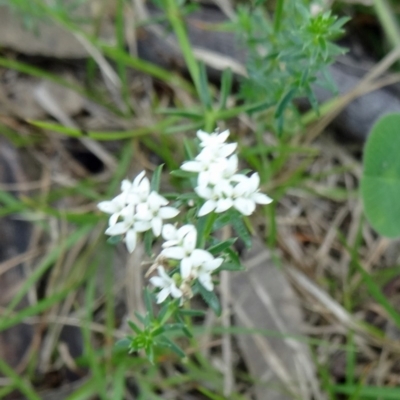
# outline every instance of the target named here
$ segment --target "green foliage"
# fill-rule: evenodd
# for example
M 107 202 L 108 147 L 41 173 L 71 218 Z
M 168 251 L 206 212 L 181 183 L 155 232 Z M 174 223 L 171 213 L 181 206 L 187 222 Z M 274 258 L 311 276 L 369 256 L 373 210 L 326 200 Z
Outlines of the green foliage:
M 384 117 L 378 121 L 372 129 L 365 147 L 364 156 L 364 169 L 361 184 L 361 193 L 367 218 L 373 227 L 381 234 L 390 237 L 400 237 L 400 158 L 397 151 L 400 147 L 400 136 L 399 132 L 400 120 L 400 114 L 392 114 Z
M 331 41 L 343 33 L 342 26 L 347 22 L 346 18 L 338 18 L 327 12 L 313 16 L 309 9 L 308 1 L 286 1 L 281 13 L 279 24 L 273 23 L 261 6 L 251 8 L 243 7 L 239 10 L 238 25 L 237 30 L 242 33 L 242 40 L 248 51 L 248 61 L 247 65 L 249 78 L 242 81 L 242 96 L 248 101 L 267 101 L 276 105 L 275 114 L 276 119 L 282 119 L 285 110 L 292 105 L 293 100 L 301 96 L 307 96 L 314 108 L 318 106 L 312 88 L 312 84 L 317 81 L 324 86 L 334 89 L 328 77 L 327 67 L 333 62 L 336 56 L 345 52 Z

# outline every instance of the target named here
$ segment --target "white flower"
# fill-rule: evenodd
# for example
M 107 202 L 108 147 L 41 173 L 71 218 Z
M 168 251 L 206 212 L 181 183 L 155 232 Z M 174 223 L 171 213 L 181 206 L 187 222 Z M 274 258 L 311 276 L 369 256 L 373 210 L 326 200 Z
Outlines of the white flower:
M 179 210 L 173 207 L 166 206 L 169 201 L 154 191 L 150 192 L 150 181 L 145 175 L 145 171 L 143 171 L 131 182 L 128 180 L 123 180 L 121 184 L 121 193 L 110 201 L 99 202 L 98 206 L 100 210 L 111 215 L 109 219 L 109 226 L 105 233 L 111 236 L 125 235 L 124 240 L 129 252 L 133 252 L 137 243 L 138 233 L 144 232 L 151 229 L 156 237 L 160 235 L 162 230 L 163 220 L 173 218 L 179 213 Z
M 170 294 L 174 298 L 181 298 L 183 294 L 181 290 L 177 287 L 175 282 L 173 278 L 172 278 L 167 274 L 162 266 L 160 266 L 157 268 L 159 275 L 151 278 L 150 277 L 150 282 L 156 287 L 162 290 L 157 294 L 157 303 L 159 304 L 165 301 Z
M 141 202 L 145 202 L 150 194 L 150 183 L 149 179 L 145 175 L 145 171 L 142 171 L 133 181 L 130 187 L 125 183 L 127 191 L 130 197 L 130 202 L 134 202 L 137 204 Z M 124 180 L 123 183 L 124 185 Z
M 181 260 L 181 275 L 184 280 L 191 274 L 192 259 L 192 255 L 194 252 L 194 257 L 197 255 L 201 255 L 202 250 L 196 248 L 197 236 L 197 232 L 194 226 L 190 225 L 186 225 L 174 233 L 171 229 L 171 236 L 172 238 L 163 245 L 164 248 L 161 253 L 164 256 L 171 259 Z
M 202 286 L 209 291 L 212 291 L 214 287 L 211 275 L 216 269 L 220 267 L 223 262 L 223 258 L 215 258 L 215 260 L 212 256 L 209 259 L 202 262 L 198 266 L 194 268 L 194 276 L 197 277 Z
M 109 226 L 116 224 L 121 215 L 122 210 L 126 207 L 127 201 L 127 193 L 124 192 L 109 201 L 103 201 L 98 204 L 98 208 L 103 212 L 111 215 L 109 219 Z
M 230 179 L 231 183 L 224 179 L 214 185 L 216 186 L 199 186 L 195 188 L 196 193 L 201 197 L 207 200 L 199 210 L 199 216 L 203 216 L 214 211 L 217 213 L 225 212 L 232 207 L 236 208 L 241 213 L 247 216 L 252 214 L 256 207 L 256 203 L 261 204 L 269 204 L 273 200 L 266 195 L 259 192 L 259 177 L 258 173 L 254 173 L 250 178 L 244 175 L 233 175 Z
M 207 200 L 200 209 L 198 214 L 200 217 L 205 215 L 213 211 L 217 213 L 223 212 L 227 210 L 233 206 L 233 188 L 229 182 L 223 181 L 213 186 L 199 186 L 195 188 L 196 193 L 201 197 Z
M 220 148 L 204 148 L 198 156 L 192 161 L 187 161 L 182 164 L 181 169 L 186 171 L 198 173 L 198 185 L 205 185 L 216 180 L 216 176 L 224 175 L 226 170 L 227 171 L 234 169 L 236 173 L 237 163 L 237 157 L 234 155 L 227 159 L 235 150 L 237 146 L 236 142 L 221 146 Z
M 180 272 L 183 280 L 189 279 L 192 275 L 192 269 L 199 266 L 203 262 L 209 261 L 211 254 L 205 250 L 199 249 L 196 248 L 197 236 L 197 229 L 192 225 L 185 225 L 177 230 L 171 225 L 166 225 L 163 231 L 163 237 L 168 239 L 163 245 L 164 249 L 162 250 L 161 255 L 167 258 L 178 260 L 180 260 Z
M 190 224 L 184 225 L 178 229 L 174 225 L 170 224 L 163 225 L 162 233 L 162 237 L 167 241 L 163 243 L 162 247 L 165 248 L 182 244 L 185 237 L 188 233 L 193 232 L 190 234 L 196 236 L 195 240 L 197 240 L 197 232 L 195 226 Z
M 265 194 L 259 192 L 259 187 L 260 179 L 258 173 L 254 173 L 251 177 L 247 177 L 243 175 L 236 175 L 239 182 L 235 187 L 233 191 L 234 202 L 233 203 L 234 206 L 238 211 L 247 216 L 252 214 L 256 208 L 256 204 L 270 204 L 273 200 Z
M 197 131 L 197 136 L 200 140 L 201 141 L 200 146 L 203 147 L 217 147 L 223 144 L 227 139 L 230 133 L 228 129 L 220 133 L 216 132 L 210 134 L 204 131 L 200 130 Z
M 175 217 L 179 214 L 179 210 L 173 207 L 166 207 L 166 204 L 168 204 L 168 200 L 153 190 L 148 197 L 146 202 L 142 203 L 137 206 L 137 218 L 143 220 L 149 220 L 151 224 L 152 231 L 156 237 L 160 236 L 162 229 L 163 219 L 170 219 Z
M 128 251 L 132 253 L 135 248 L 137 243 L 137 232 L 144 232 L 151 229 L 151 225 L 150 221 L 139 220 L 134 212 L 135 207 L 132 203 L 123 209 L 120 214 L 122 220 L 110 226 L 104 233 L 110 236 L 116 236 L 125 234 L 125 242 L 127 246 Z
M 211 182 L 214 182 L 219 179 L 216 177 L 224 175 L 226 171 L 235 170 L 232 173 L 236 172 L 237 166 L 237 157 L 232 155 L 237 147 L 237 143 L 230 143 L 226 144 L 225 142 L 229 135 L 229 130 L 219 133 L 217 132 L 209 134 L 203 131 L 198 130 L 197 135 L 201 141 L 200 145 L 202 148 L 201 152 L 195 157 L 195 160 L 187 161 L 182 164 L 181 169 L 186 171 L 198 173 L 198 185 L 206 185 Z M 229 159 L 227 158 L 233 156 Z

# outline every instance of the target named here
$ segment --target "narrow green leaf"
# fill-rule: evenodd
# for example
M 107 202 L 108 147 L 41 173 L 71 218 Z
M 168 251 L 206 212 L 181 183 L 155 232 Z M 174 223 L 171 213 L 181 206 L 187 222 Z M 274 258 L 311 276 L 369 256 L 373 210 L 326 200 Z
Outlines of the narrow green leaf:
M 119 350 L 124 350 L 128 351 L 130 347 L 132 342 L 130 339 L 126 338 L 118 340 L 115 344 L 114 347 Z
M 216 255 L 217 255 L 229 248 L 235 243 L 237 239 L 235 238 L 231 238 L 227 240 L 216 244 L 207 249 L 211 254 Z
M 19 373 L 15 372 L 5 361 L 0 358 L 0 370 L 3 376 L 5 376 L 11 380 L 16 388 L 29 400 L 39 400 L 41 399 L 30 385 L 21 377 Z
M 220 109 L 222 110 L 226 108 L 226 105 L 227 99 L 231 91 L 232 87 L 232 80 L 233 76 L 232 71 L 230 68 L 224 70 L 221 79 L 220 101 Z
M 235 231 L 245 244 L 246 247 L 249 248 L 252 246 L 252 239 L 250 234 L 248 230 L 243 221 L 243 219 L 239 214 L 238 217 L 231 220 L 232 224 L 232 225 Z
M 152 247 L 153 243 L 153 238 L 154 240 L 153 234 L 151 230 L 147 231 L 143 234 L 143 240 L 146 254 L 150 257 L 153 255 Z
M 164 164 L 158 165 L 154 172 L 151 181 L 151 190 L 154 191 L 158 192 L 159 190 L 161 177 L 162 171 Z
M 209 291 L 205 288 L 203 287 L 199 281 L 197 281 L 194 286 L 194 287 L 200 294 L 203 299 L 206 303 L 214 312 L 217 316 L 221 316 L 221 306 L 219 300 L 217 296 L 214 291 Z
M 365 400 L 369 399 L 374 400 L 378 399 L 387 400 L 396 400 L 400 399 L 400 389 L 396 387 L 388 387 L 366 386 L 362 386 L 361 389 L 359 385 L 332 385 L 330 388 L 336 393 L 340 394 L 351 395 L 358 393 L 358 397 L 357 398 Z
M 159 346 L 167 348 L 171 350 L 181 358 L 187 357 L 186 356 L 186 355 L 182 349 L 175 343 L 167 337 L 166 336 L 162 336 L 158 338 L 156 342 Z
M 277 119 L 281 118 L 285 110 L 295 95 L 297 91 L 297 88 L 291 88 L 281 99 L 278 104 L 276 109 L 275 116 Z
M 171 118 L 166 118 L 159 122 L 151 126 L 144 127 L 126 131 L 121 131 L 99 132 L 89 131 L 87 132 L 80 129 L 66 127 L 59 124 L 33 120 L 29 121 L 30 124 L 39 128 L 60 133 L 72 137 L 89 137 L 96 140 L 103 141 L 127 139 L 144 136 L 151 134 L 158 131 L 164 132 L 167 127 L 175 125 L 178 120 L 178 117 L 169 117 Z
M 137 334 L 143 333 L 142 332 L 142 331 L 134 322 L 129 320 L 128 323 L 129 327 Z
M 206 68 L 204 64 L 205 63 L 200 63 L 199 68 L 199 77 L 200 91 L 199 96 L 202 103 L 205 109 L 210 110 L 212 106 L 211 97 L 209 90 L 208 83 Z
M 241 271 L 245 270 L 245 267 L 242 265 L 231 262 L 225 262 L 214 272 L 217 273 L 223 270 L 232 271 Z

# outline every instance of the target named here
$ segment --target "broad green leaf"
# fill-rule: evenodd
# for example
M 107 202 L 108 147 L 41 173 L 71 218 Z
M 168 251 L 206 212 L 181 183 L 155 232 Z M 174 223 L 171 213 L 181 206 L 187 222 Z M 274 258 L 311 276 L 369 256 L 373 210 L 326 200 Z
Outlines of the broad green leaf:
M 364 167 L 363 176 L 361 182 L 361 193 L 367 218 L 373 227 L 381 234 L 388 237 L 396 237 L 400 236 L 400 161 L 399 153 L 400 145 L 400 114 L 390 114 L 380 119 L 372 129 L 366 144 L 364 155 Z

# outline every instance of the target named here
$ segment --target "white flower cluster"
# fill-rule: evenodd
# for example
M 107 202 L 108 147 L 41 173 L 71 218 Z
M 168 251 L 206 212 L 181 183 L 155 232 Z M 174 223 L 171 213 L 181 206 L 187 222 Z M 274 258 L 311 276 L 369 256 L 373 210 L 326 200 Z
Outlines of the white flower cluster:
M 173 218 L 178 215 L 179 210 L 173 207 L 166 206 L 169 201 L 155 191 L 150 191 L 150 183 L 143 170 L 133 181 L 123 180 L 121 186 L 121 193 L 110 201 L 103 201 L 98 204 L 98 208 L 102 211 L 111 215 L 109 219 L 109 226 L 105 233 L 112 236 L 124 235 L 124 239 L 129 252 L 133 252 L 136 246 L 138 233 L 144 232 L 151 229 L 156 237 L 160 236 L 163 224 L 163 220 Z
M 97 208 L 110 215 L 108 228 L 105 233 L 111 236 L 123 235 L 129 252 L 133 252 L 137 243 L 138 234 L 151 229 L 155 237 L 162 235 L 165 241 L 160 255 L 156 261 L 158 276 L 150 277 L 150 282 L 160 290 L 157 295 L 157 302 L 162 303 L 169 296 L 175 298 L 186 299 L 192 297 L 192 286 L 197 280 L 208 292 L 213 290 L 212 274 L 221 266 L 224 261 L 222 257 L 215 258 L 210 252 L 196 247 L 198 233 L 194 225 L 184 225 L 178 229 L 172 224 L 163 225 L 164 220 L 176 217 L 180 210 L 167 206 L 168 200 L 150 188 L 150 183 L 143 170 L 133 181 L 124 180 L 121 185 L 121 193 L 112 200 L 99 203 Z M 238 173 L 237 143 L 225 143 L 229 135 L 229 129 L 221 133 L 216 132 L 209 134 L 200 130 L 196 133 L 200 141 L 201 150 L 194 160 L 183 163 L 180 169 L 198 174 L 195 191 L 199 197 L 205 200 L 197 215 L 203 216 L 211 212 L 222 213 L 233 207 L 241 213 L 247 216 L 253 213 L 257 204 L 269 204 L 273 200 L 259 191 L 260 178 L 256 172 L 249 176 Z M 179 271 L 172 278 L 166 270 L 174 263 L 178 264 Z
M 196 278 L 206 290 L 212 291 L 214 287 L 211 275 L 223 262 L 223 258 L 214 258 L 212 254 L 205 250 L 196 248 L 197 236 L 197 231 L 195 226 L 189 224 L 183 226 L 178 229 L 174 226 L 170 224 L 166 224 L 163 228 L 162 235 L 165 240 L 161 256 L 170 259 L 179 261 L 179 273 L 176 280 L 167 274 L 163 266 L 157 268 L 159 275 L 154 277 L 150 278 L 150 282 L 156 287 L 161 289 L 157 296 L 157 303 L 161 303 L 170 295 L 174 298 L 190 297 L 191 293 L 190 287 Z
M 251 177 L 241 174 L 237 174 L 238 168 L 238 157 L 234 153 L 237 147 L 237 143 L 225 143 L 229 135 L 229 129 L 220 133 L 216 132 L 211 134 L 198 130 L 197 135 L 201 142 L 202 151 L 196 156 L 195 161 L 187 161 L 182 164 L 181 169 L 187 171 L 194 172 L 198 174 L 196 193 L 202 198 L 206 200 L 199 212 L 198 216 L 203 216 L 211 212 L 222 213 L 233 207 L 241 213 L 247 216 L 253 213 L 256 207 L 256 203 L 261 204 L 269 204 L 273 200 L 266 195 L 259 192 L 259 185 L 260 181 L 258 173 L 254 173 Z

